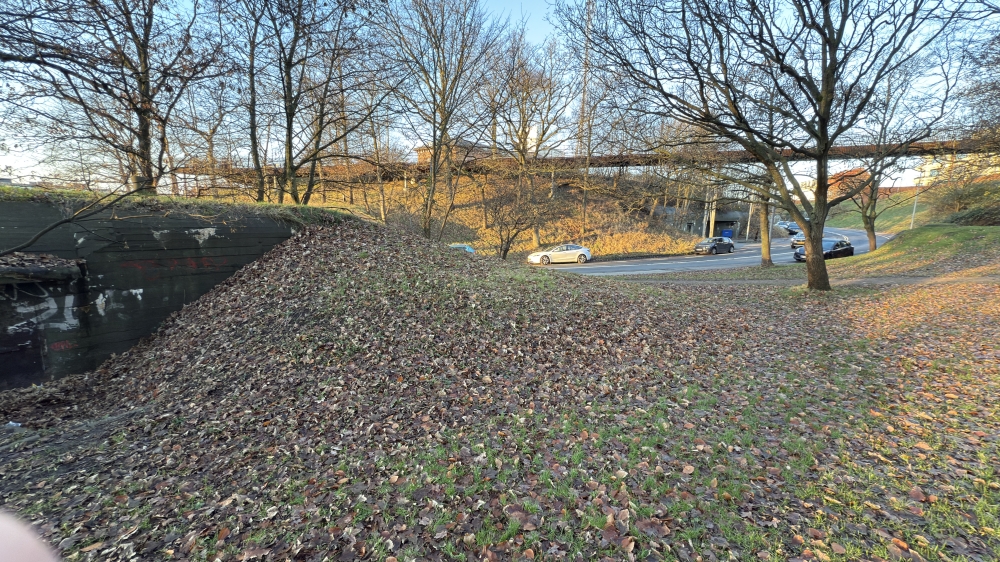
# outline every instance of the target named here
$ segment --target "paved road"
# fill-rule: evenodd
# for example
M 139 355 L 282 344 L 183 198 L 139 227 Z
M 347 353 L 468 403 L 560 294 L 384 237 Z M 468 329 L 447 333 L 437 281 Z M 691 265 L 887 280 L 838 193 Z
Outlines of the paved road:
M 588 275 L 616 275 L 660 273 L 734 268 L 760 265 L 761 243 L 744 244 L 737 240 L 736 251 L 731 254 L 709 255 L 697 256 L 693 255 L 608 262 L 594 262 L 582 265 L 575 264 L 553 265 L 547 267 Z M 865 231 L 844 229 L 827 228 L 824 232 L 847 236 L 855 248 L 855 254 L 865 253 L 870 249 Z M 794 262 L 789 238 L 780 238 L 772 240 L 772 259 L 777 264 L 790 263 Z M 878 236 L 879 245 L 888 240 L 886 236 Z

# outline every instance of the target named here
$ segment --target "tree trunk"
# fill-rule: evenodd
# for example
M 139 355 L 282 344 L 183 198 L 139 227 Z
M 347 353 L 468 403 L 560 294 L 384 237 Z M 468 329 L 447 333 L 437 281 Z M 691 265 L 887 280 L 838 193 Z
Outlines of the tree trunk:
M 759 215 L 761 242 L 761 266 L 764 267 L 774 266 L 771 251 L 770 212 L 770 207 L 765 200 L 764 204 L 759 205 Z
M 139 97 L 141 101 L 136 115 L 138 127 L 137 133 L 138 139 L 138 154 L 136 186 L 139 195 L 156 195 L 153 179 L 153 109 L 153 104 L 149 47 L 148 43 L 140 46 L 137 53 L 139 66 L 136 78 L 138 82 Z M 145 36 L 149 37 L 149 29 L 152 24 L 150 17 L 144 20 L 145 30 Z
M 437 170 L 439 154 L 439 150 L 432 146 L 430 152 L 429 170 L 425 203 L 421 220 L 421 229 L 425 238 L 431 239 L 432 216 L 436 186 L 437 176 Z
M 827 155 L 823 155 L 817 159 L 816 174 L 816 188 L 812 214 L 809 224 L 805 227 L 807 251 L 807 287 L 811 290 L 818 290 L 827 291 L 831 289 L 828 273 L 822 251 L 822 240 L 827 210 L 826 203 L 829 191 L 829 163 Z
M 440 243 L 442 239 L 451 212 L 454 208 L 457 188 L 457 179 L 452 171 L 452 164 L 449 148 L 449 152 L 446 156 L 445 165 L 445 184 L 447 188 L 448 202 L 445 212 L 443 216 L 437 239 Z
M 872 187 L 867 188 L 864 192 L 860 193 L 856 196 L 855 201 L 858 205 L 863 223 L 863 227 L 866 233 L 869 243 L 869 251 L 874 251 L 877 247 L 877 238 L 875 232 L 875 223 L 878 215 L 877 206 L 879 196 L 878 183 L 874 183 Z M 860 197 L 860 203 L 857 202 Z
M 869 251 L 873 251 L 877 249 L 877 238 L 875 228 L 875 217 L 870 215 L 864 209 L 862 215 L 864 228 L 869 242 Z
M 257 44 L 257 34 L 259 23 L 255 21 L 250 43 L 248 47 L 248 86 L 249 90 L 248 111 L 250 149 L 255 181 L 257 202 L 264 202 L 266 190 L 266 181 L 260 156 L 257 105 L 257 85 L 255 59 Z
M 488 173 L 484 177 L 483 182 L 480 183 L 480 191 L 482 210 L 482 228 L 486 229 L 489 227 L 485 188 L 488 181 Z
M 805 239 L 806 249 L 807 286 L 811 290 L 831 290 L 828 273 L 823 255 L 822 240 L 822 235 L 816 236 L 811 233 Z
M 535 248 L 541 247 L 540 228 L 536 218 L 532 225 L 533 243 Z M 533 207 L 535 205 L 534 197 L 536 186 L 534 174 L 530 174 L 529 177 L 530 188 L 529 197 L 529 201 Z

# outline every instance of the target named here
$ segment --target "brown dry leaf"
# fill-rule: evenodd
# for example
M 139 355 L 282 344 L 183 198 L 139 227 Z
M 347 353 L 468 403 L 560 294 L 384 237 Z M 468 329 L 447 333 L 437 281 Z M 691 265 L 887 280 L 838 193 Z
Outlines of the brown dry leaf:
M 845 547 L 838 543 L 835 542 L 830 544 L 832 551 L 836 554 L 841 555 L 846 554 L 847 551 Z
M 104 546 L 104 542 L 97 542 L 80 549 L 81 552 L 89 552 L 100 548 Z
M 235 558 L 238 560 L 243 561 L 250 560 L 256 558 L 264 557 L 270 553 L 270 549 L 266 548 L 251 548 L 244 551 Z
M 621 546 L 626 553 L 631 553 L 635 546 L 635 542 L 633 538 L 628 536 L 621 540 Z
M 685 465 L 682 470 L 683 474 L 689 475 L 693 473 L 695 471 L 695 467 L 691 465 Z

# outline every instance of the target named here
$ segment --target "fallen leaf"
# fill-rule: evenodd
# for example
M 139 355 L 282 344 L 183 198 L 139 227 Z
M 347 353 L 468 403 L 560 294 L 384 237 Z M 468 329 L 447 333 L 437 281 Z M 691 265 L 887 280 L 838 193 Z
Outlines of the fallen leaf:
M 626 553 L 631 553 L 634 548 L 635 544 L 633 537 L 625 537 L 621 542 L 621 546 Z

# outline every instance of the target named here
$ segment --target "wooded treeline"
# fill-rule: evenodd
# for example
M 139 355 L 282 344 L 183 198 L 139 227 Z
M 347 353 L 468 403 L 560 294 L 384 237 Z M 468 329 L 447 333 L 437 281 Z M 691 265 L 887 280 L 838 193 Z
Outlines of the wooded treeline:
M 546 169 L 545 156 L 662 153 L 670 165 L 647 170 L 574 170 L 586 226 L 587 193 L 596 189 L 620 200 L 623 207 L 651 213 L 660 205 L 728 198 L 780 207 L 804 228 L 808 236 L 810 288 L 830 288 L 819 250 L 828 209 L 870 188 L 897 165 L 907 145 L 939 135 L 956 122 L 957 100 L 974 48 L 988 37 L 992 7 L 960 0 L 768 0 L 748 4 L 734 0 L 567 0 L 557 5 L 558 37 L 536 45 L 526 39 L 524 25 L 488 11 L 480 0 L 389 0 L 385 1 L 255 0 L 0 0 L 0 73 L 5 83 L 0 114 L 9 141 L 43 156 L 49 168 L 84 186 L 122 186 L 140 193 L 208 194 L 299 205 L 337 193 L 353 201 L 356 189 L 382 221 L 400 196 L 419 197 L 419 227 L 426 237 L 440 237 L 462 189 L 478 191 L 484 226 L 498 225 L 501 239 L 537 229 L 557 195 L 555 169 Z M 869 172 L 848 191 L 830 191 L 831 148 L 853 142 L 879 147 L 864 166 Z M 463 162 L 510 157 L 517 165 L 471 175 Z M 788 152 L 812 162 L 813 190 L 804 190 Z M 414 143 L 427 171 L 400 179 L 400 163 L 410 160 Z M 755 162 L 736 165 L 713 156 L 720 149 L 748 151 Z

